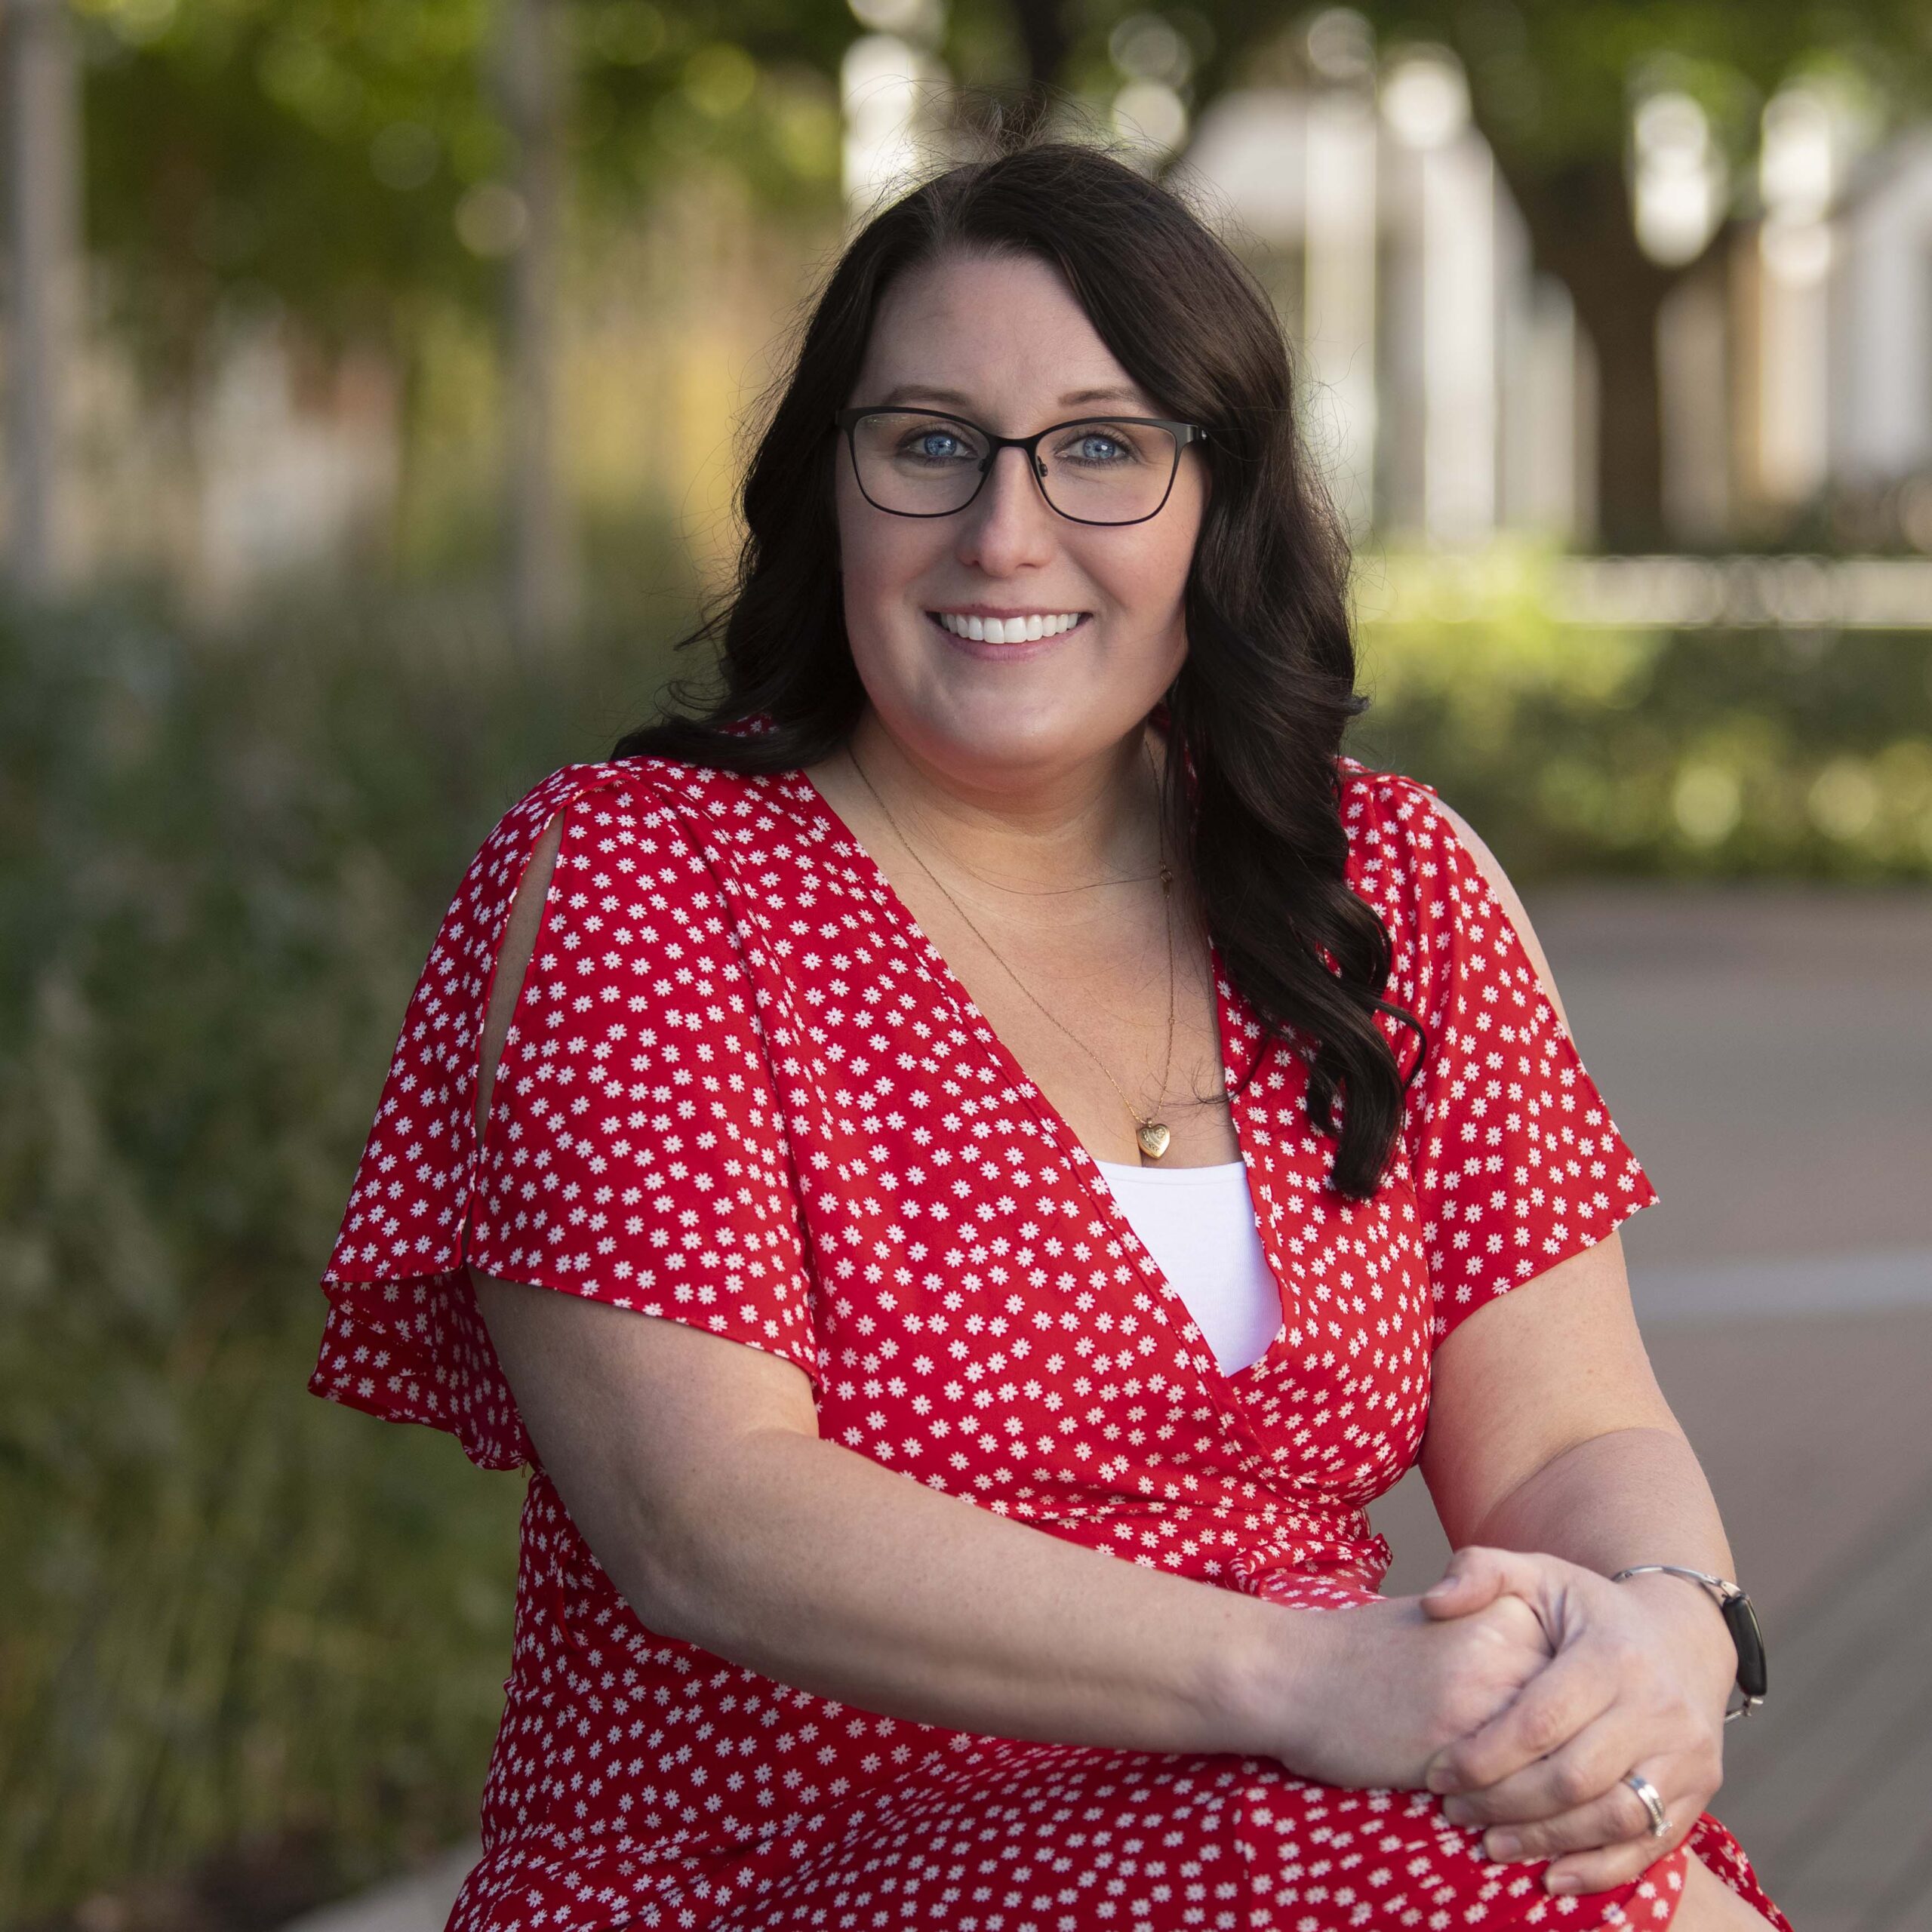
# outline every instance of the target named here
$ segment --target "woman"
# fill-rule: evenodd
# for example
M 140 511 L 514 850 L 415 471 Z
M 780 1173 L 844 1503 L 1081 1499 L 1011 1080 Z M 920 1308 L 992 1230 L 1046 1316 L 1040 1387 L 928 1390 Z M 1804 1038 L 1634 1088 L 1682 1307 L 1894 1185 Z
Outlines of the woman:
M 1298 451 L 1280 330 L 1255 285 L 1175 198 L 1094 151 L 1045 143 L 943 174 L 873 220 L 831 275 L 743 488 L 748 537 L 715 701 L 551 776 L 507 814 L 472 864 L 414 997 L 333 1260 L 318 1394 L 453 1431 L 481 1467 L 531 1466 L 508 1700 L 456 1927 L 1034 1929 L 1785 1924 L 1706 1801 L 1716 1788 L 1733 1642 L 1701 1588 L 1647 1563 L 1730 1574 L 1720 1521 L 1637 1339 L 1614 1229 L 1655 1196 L 1577 1057 L 1520 903 L 1479 839 L 1424 786 L 1339 755 L 1355 696 L 1343 551 Z M 1388 1552 L 1363 1511 L 1419 1459 L 1458 1555 L 1428 1597 L 1380 1598 Z

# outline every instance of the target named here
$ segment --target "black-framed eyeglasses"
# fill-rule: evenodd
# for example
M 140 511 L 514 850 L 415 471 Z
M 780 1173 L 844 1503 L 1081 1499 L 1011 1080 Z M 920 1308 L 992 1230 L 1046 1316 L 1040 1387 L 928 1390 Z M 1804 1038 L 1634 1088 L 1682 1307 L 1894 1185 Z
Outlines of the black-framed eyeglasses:
M 845 435 L 860 491 L 873 506 L 894 515 L 929 518 L 955 514 L 971 503 L 983 487 L 1001 449 L 1022 449 L 1044 500 L 1058 515 L 1078 523 L 1110 525 L 1138 523 L 1157 515 L 1170 495 L 1183 448 L 1209 435 L 1207 429 L 1189 423 L 1132 416 L 1103 416 L 1068 420 L 1024 438 L 1002 437 L 964 417 L 928 409 L 857 407 L 838 411 L 834 422 Z

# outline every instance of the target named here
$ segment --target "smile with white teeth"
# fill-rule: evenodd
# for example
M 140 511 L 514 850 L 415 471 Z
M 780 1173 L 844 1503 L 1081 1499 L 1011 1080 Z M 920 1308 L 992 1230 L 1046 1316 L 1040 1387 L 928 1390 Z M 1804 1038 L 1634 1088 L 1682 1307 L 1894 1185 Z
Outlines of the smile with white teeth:
M 1009 644 L 1054 636 L 1075 627 L 1084 614 L 1078 612 L 1033 614 L 1004 619 L 962 616 L 950 612 L 933 612 L 941 626 L 953 634 L 974 641 Z

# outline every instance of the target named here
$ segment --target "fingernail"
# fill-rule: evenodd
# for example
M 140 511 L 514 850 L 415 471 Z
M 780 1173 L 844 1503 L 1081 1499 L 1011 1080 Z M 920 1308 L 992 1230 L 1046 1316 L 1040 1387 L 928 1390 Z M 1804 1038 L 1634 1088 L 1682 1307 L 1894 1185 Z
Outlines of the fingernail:
M 1503 1861 L 1515 1858 L 1521 1851 L 1521 1841 L 1517 1835 L 1509 1832 L 1497 1832 L 1490 1835 L 1487 1842 L 1488 1856 L 1494 1861 Z
M 1582 1881 L 1577 1875 L 1564 1872 L 1549 1875 L 1546 1881 L 1548 1890 L 1554 1893 L 1568 1893 L 1580 1890 Z
M 1474 1822 L 1472 1808 L 1465 1799 L 1457 1796 L 1451 1796 L 1445 1798 L 1442 1806 L 1443 1814 L 1449 1822 L 1459 1825 L 1466 1825 Z
M 1453 1582 L 1447 1580 L 1438 1583 L 1423 1592 L 1422 1595 L 1426 1598 L 1437 1598 L 1450 1594 L 1454 1586 Z
M 1453 1770 L 1447 1767 L 1441 1767 L 1431 1770 L 1427 1778 L 1428 1788 L 1434 1793 L 1443 1795 L 1459 1792 L 1462 1788 L 1461 1782 Z

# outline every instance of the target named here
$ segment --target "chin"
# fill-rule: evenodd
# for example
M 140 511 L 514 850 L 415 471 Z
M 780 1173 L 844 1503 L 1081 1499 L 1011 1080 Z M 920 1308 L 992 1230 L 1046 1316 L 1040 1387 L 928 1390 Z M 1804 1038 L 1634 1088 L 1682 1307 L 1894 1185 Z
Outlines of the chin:
M 939 706 L 918 706 L 900 722 L 882 712 L 891 729 L 909 739 L 927 757 L 958 777 L 996 782 L 1004 776 L 1018 777 L 1073 765 L 1102 752 L 1134 728 L 1134 719 L 1109 720 L 1110 706 L 1102 694 L 1085 690 L 1023 694 L 1011 691 L 949 694 L 952 701 Z

